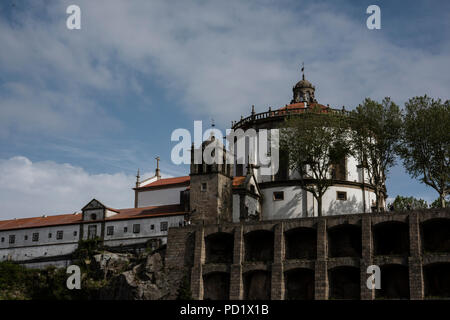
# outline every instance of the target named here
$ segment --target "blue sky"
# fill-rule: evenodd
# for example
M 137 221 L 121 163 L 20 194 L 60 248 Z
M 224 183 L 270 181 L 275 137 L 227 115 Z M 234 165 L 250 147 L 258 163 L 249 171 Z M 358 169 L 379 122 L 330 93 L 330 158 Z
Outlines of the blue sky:
M 172 164 L 170 158 L 172 131 L 177 128 L 193 129 L 193 120 L 201 120 L 209 126 L 212 117 L 220 130 L 229 127 L 230 122 L 248 114 L 253 103 L 258 113 L 290 102 L 293 84 L 300 78 L 299 66 L 304 60 L 307 78 L 316 86 L 316 98 L 322 103 L 335 107 L 352 109 L 366 97 L 380 100 L 387 95 L 402 106 L 409 97 L 426 94 L 444 99 L 449 99 L 450 72 L 450 3 L 446 1 L 114 1 L 18 1 L 2 0 L 0 8 L 0 219 L 77 211 L 94 196 L 113 207 L 129 207 L 133 205 L 132 185 L 137 167 L 148 176 L 155 170 L 154 156 L 160 156 L 163 175 L 169 176 L 186 175 L 189 168 Z M 437 196 L 433 190 L 408 177 L 400 165 L 391 169 L 387 187 L 389 197 L 413 195 L 430 201 Z M 373 3 L 381 7 L 381 30 L 367 30 L 365 9 Z M 81 30 L 67 30 L 66 25 L 66 7 L 74 3 L 81 8 Z

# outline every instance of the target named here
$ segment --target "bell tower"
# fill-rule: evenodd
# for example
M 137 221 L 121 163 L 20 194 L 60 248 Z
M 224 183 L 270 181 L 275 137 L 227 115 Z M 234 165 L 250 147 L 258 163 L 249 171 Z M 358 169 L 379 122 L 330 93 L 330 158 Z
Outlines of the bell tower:
M 222 222 L 232 222 L 232 179 L 233 165 L 226 163 L 227 151 L 222 143 L 211 136 L 209 139 L 203 142 L 200 148 L 196 149 L 192 143 L 191 152 L 190 183 L 190 200 L 191 222 L 195 224 L 199 223 L 210 224 L 219 224 Z

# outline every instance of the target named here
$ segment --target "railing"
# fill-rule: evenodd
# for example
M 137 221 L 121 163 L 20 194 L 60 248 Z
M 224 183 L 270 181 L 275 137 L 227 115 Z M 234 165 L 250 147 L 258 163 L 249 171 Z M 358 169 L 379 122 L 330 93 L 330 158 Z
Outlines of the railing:
M 269 111 L 258 113 L 253 113 L 249 116 L 245 118 L 241 118 L 241 120 L 232 124 L 233 129 L 240 127 L 247 123 L 251 123 L 255 121 L 270 118 L 285 117 L 290 115 L 299 114 L 310 112 L 316 112 L 314 108 L 306 107 L 300 108 L 290 108 L 274 110 L 272 111 L 269 107 Z M 348 116 L 351 112 L 344 109 L 334 109 L 328 107 L 324 109 L 320 109 L 318 113 L 331 114 L 338 114 Z

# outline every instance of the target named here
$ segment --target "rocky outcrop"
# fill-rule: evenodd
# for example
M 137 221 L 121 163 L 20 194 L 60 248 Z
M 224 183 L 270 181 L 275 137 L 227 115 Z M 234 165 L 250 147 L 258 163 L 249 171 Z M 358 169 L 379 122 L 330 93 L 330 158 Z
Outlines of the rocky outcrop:
M 118 254 L 107 252 L 102 253 L 95 256 L 95 260 L 108 282 L 106 286 L 101 288 L 99 294 L 99 299 L 118 300 L 157 300 L 176 299 L 179 285 L 181 280 L 170 275 L 169 271 L 165 269 L 164 262 L 164 251 L 157 251 L 150 254 L 142 254 L 138 257 L 128 254 Z

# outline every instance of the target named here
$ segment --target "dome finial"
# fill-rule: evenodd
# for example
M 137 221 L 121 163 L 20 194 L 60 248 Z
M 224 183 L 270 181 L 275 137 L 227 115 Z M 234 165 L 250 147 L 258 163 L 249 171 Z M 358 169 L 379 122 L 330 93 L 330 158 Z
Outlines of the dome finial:
M 302 75 L 302 79 L 305 80 L 304 69 L 304 62 L 302 62 L 302 69 L 301 67 Z

